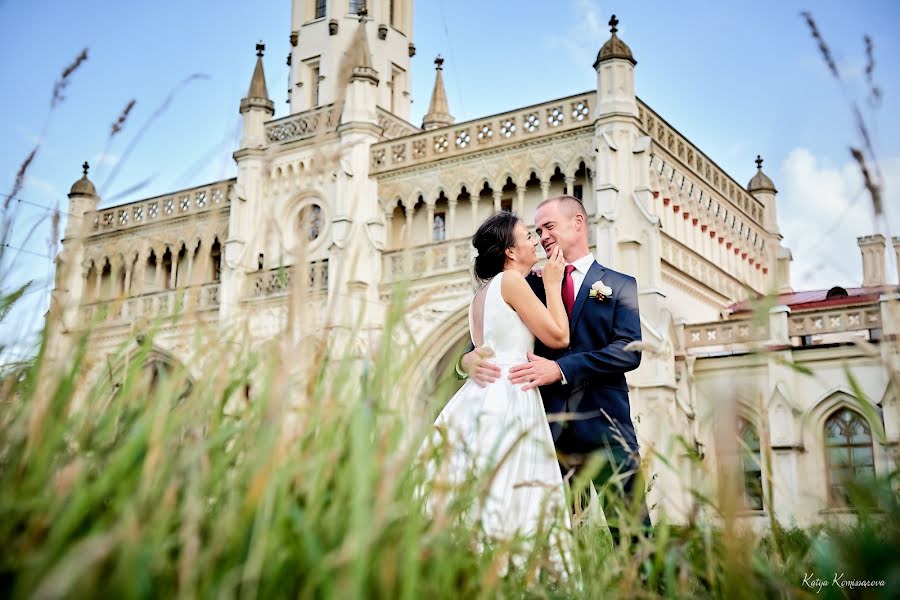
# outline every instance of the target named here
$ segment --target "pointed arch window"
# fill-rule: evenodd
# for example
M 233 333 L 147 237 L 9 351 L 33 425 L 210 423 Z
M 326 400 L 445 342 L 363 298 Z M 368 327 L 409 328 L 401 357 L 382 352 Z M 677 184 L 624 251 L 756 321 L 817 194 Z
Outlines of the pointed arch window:
M 445 213 L 441 212 L 436 214 L 435 212 L 433 226 L 433 241 L 442 241 L 446 239 L 446 217 Z
M 847 483 L 856 479 L 874 477 L 874 456 L 871 430 L 864 418 L 857 412 L 848 408 L 841 408 L 833 413 L 825 422 L 824 434 L 830 502 L 835 505 L 844 505 L 847 500 Z
M 742 473 L 744 507 L 751 510 L 762 510 L 764 506 L 763 498 L 761 449 L 759 436 L 756 429 L 747 419 L 739 417 L 737 421 L 737 432 L 740 450 Z

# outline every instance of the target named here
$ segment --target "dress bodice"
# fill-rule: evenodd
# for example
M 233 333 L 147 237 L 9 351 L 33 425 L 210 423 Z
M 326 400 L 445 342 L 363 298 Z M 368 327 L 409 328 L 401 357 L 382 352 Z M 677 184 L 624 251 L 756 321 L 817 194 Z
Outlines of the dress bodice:
M 494 362 L 500 366 L 510 366 L 527 362 L 527 352 L 533 352 L 535 338 L 520 317 L 504 300 L 501 294 L 501 283 L 504 272 L 500 272 L 488 282 L 484 300 L 483 315 L 483 336 L 484 344 L 490 346 L 495 352 Z M 474 343 L 475 337 L 472 309 L 470 305 L 469 315 L 470 333 Z

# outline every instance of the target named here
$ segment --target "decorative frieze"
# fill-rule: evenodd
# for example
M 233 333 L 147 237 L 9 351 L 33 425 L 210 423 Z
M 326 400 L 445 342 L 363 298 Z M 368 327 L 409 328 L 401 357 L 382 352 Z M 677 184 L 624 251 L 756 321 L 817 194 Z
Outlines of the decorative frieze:
M 836 309 L 793 313 L 789 318 L 789 335 L 794 336 L 803 336 L 839 332 L 846 332 L 876 329 L 881 327 L 881 311 L 878 304 L 873 305 L 850 307 Z
M 311 110 L 268 122 L 265 128 L 267 141 L 271 143 L 283 143 L 296 141 L 309 138 L 321 133 L 336 129 L 341 115 L 334 104 L 328 104 Z
M 251 299 L 287 295 L 294 284 L 294 278 L 298 270 L 298 265 L 258 271 L 248 277 L 248 291 L 245 295 L 245 299 Z M 302 270 L 307 278 L 307 290 L 312 291 L 328 290 L 328 259 L 323 259 L 303 266 Z
M 468 237 L 464 239 L 450 240 L 385 253 L 383 257 L 384 282 L 387 283 L 433 276 L 460 271 L 468 271 L 474 259 L 474 250 Z
M 104 327 L 128 324 L 142 317 L 148 317 L 152 319 L 169 317 L 181 314 L 188 314 L 192 311 L 204 312 L 218 310 L 220 300 L 219 296 L 220 286 L 219 281 L 203 285 L 145 294 L 133 297 L 92 303 L 81 307 L 81 321 L 87 328 L 97 319 L 97 326 Z
M 769 339 L 769 330 L 768 323 L 758 323 L 750 319 L 725 321 L 685 326 L 685 347 L 689 349 L 705 346 L 717 346 L 765 341 Z
M 432 160 L 481 150 L 488 146 L 496 147 L 567 130 L 590 127 L 590 109 L 595 93 L 589 92 L 480 119 L 448 126 L 373 145 L 371 165 L 373 174 Z
M 232 179 L 200 187 L 184 190 L 171 194 L 98 210 L 85 216 L 92 224 L 90 235 L 101 235 L 113 231 L 146 225 L 187 215 L 191 215 L 219 208 L 230 203 L 230 194 L 236 180 Z

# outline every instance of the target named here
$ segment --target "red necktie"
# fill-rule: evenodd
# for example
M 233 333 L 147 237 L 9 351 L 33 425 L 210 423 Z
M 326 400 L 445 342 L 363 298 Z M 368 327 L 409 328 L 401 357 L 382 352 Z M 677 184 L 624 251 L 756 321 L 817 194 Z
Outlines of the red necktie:
M 565 266 L 565 269 L 561 292 L 563 303 L 570 318 L 574 304 L 575 299 L 574 290 L 574 283 L 572 277 L 572 273 L 575 269 L 574 265 L 570 264 Z

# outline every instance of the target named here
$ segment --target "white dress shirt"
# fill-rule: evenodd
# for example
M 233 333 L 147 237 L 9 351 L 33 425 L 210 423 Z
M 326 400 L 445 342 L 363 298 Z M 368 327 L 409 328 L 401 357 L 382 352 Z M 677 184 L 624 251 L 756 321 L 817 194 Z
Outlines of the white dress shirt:
M 574 298 L 577 298 L 581 287 L 588 272 L 595 260 L 592 253 L 588 253 L 588 254 L 567 264 L 572 264 L 575 268 L 571 275 L 572 276 L 574 291 Z

